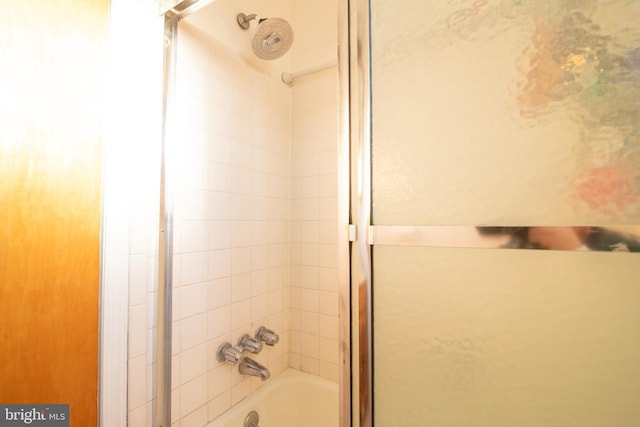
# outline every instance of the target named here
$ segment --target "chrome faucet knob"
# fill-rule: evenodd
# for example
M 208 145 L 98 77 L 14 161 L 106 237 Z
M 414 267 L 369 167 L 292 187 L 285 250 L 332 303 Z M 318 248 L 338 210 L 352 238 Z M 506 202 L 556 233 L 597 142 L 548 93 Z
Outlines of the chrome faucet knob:
M 266 328 L 263 325 L 256 330 L 255 338 L 259 340 L 270 346 L 273 346 L 278 343 L 279 337 L 274 331 Z
M 242 356 L 242 348 L 236 346 L 232 346 L 230 343 L 226 342 L 219 346 L 217 353 L 217 360 L 228 364 L 234 366 L 241 360 Z
M 238 346 L 245 350 L 255 354 L 259 353 L 262 350 L 263 346 L 261 342 L 258 339 L 254 338 L 247 334 L 245 334 L 240 338 L 238 342 Z

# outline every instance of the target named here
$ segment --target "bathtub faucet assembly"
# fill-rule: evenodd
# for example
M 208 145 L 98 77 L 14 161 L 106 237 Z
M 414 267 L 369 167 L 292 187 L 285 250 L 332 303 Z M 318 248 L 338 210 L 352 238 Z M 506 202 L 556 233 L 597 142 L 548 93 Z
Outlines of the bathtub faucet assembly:
M 269 346 L 274 346 L 279 340 L 279 336 L 273 331 L 261 325 L 256 331 L 255 338 L 247 334 L 242 335 L 238 341 L 238 345 L 234 346 L 228 342 L 221 344 L 218 348 L 216 357 L 219 362 L 224 362 L 232 366 L 234 366 L 239 363 L 239 372 L 244 375 L 248 375 L 260 377 L 262 381 L 266 381 L 270 377 L 270 373 L 268 369 L 256 361 L 242 355 L 245 350 L 257 355 L 263 348 L 263 342 Z

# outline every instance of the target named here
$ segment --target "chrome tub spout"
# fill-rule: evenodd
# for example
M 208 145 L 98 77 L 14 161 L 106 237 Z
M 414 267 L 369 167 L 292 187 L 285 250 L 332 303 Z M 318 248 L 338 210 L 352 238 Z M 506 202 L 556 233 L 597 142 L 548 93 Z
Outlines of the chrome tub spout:
M 239 372 L 244 375 L 249 375 L 259 377 L 262 381 L 266 381 L 270 376 L 270 371 L 265 367 L 256 361 L 248 357 L 243 357 L 239 365 Z

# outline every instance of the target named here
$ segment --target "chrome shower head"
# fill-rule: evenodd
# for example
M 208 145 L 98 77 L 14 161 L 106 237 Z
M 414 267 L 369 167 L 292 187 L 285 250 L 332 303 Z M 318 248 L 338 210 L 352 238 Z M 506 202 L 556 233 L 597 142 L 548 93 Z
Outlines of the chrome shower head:
M 276 59 L 284 55 L 290 48 L 293 42 L 293 32 L 291 27 L 288 22 L 280 18 L 266 18 L 259 19 L 259 23 L 255 33 L 252 39 L 252 48 L 254 53 L 261 59 L 270 60 Z M 256 14 L 246 15 L 241 13 L 237 15 L 238 24 L 244 29 L 248 29 L 251 21 L 257 18 Z

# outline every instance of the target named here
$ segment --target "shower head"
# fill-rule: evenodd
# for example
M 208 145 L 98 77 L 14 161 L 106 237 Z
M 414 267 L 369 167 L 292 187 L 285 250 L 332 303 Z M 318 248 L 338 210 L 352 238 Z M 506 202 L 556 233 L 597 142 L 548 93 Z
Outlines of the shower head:
M 290 48 L 293 42 L 293 32 L 288 22 L 280 18 L 269 18 L 261 20 L 252 39 L 252 48 L 254 52 L 259 58 L 267 60 L 277 59 L 286 53 Z
M 252 48 L 254 53 L 261 59 L 270 60 L 276 59 L 284 55 L 290 48 L 293 42 L 293 32 L 291 27 L 288 22 L 280 18 L 265 18 L 260 20 L 255 33 L 252 39 Z M 248 29 L 251 21 L 257 18 L 256 14 L 246 15 L 241 13 L 237 15 L 238 24 L 244 29 Z

